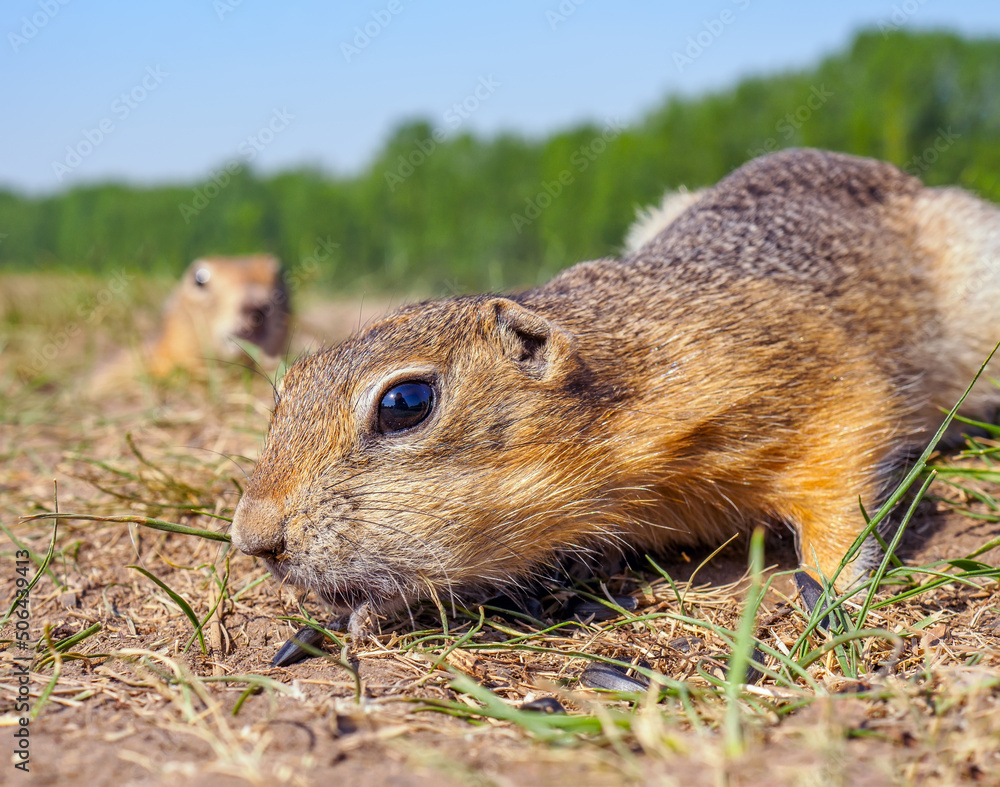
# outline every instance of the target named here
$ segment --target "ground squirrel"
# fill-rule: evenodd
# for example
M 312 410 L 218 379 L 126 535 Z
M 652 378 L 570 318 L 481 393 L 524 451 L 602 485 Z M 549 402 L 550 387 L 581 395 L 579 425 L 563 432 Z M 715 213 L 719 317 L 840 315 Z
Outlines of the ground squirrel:
M 285 352 L 289 325 L 288 301 L 279 261 L 272 256 L 264 254 L 240 257 L 210 257 L 198 259 L 191 263 L 177 288 L 165 305 L 161 328 L 156 337 L 134 352 L 124 351 L 96 371 L 90 389 L 98 394 L 144 375 L 163 379 L 178 368 L 195 373 L 203 371 L 208 360 L 233 360 L 244 356 L 236 340 L 243 340 L 259 346 L 267 356 L 276 357 Z
M 300 360 L 289 369 L 278 392 L 266 445 L 234 515 L 232 542 L 246 553 L 262 557 L 277 577 L 313 590 L 335 608 L 388 610 L 419 598 L 453 598 L 522 581 L 563 554 L 622 545 L 645 551 L 724 540 L 759 523 L 789 525 L 795 533 L 802 566 L 829 578 L 863 526 L 858 499 L 873 511 L 910 452 L 923 446 L 1000 337 L 996 308 L 1000 291 L 1000 210 L 958 189 L 931 189 L 887 163 L 813 150 L 788 150 L 753 160 L 705 192 L 636 253 L 577 264 L 537 289 L 516 295 L 459 297 L 404 307 L 339 346 Z M 989 418 L 1000 401 L 1000 389 L 983 381 L 965 403 L 970 416 Z M 840 577 L 849 583 L 868 567 L 869 550 Z

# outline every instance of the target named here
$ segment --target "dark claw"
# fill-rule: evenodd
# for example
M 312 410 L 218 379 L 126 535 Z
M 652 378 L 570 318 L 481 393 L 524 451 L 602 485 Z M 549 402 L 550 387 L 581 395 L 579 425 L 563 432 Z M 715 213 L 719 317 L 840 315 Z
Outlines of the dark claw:
M 572 609 L 572 615 L 577 618 L 583 620 L 590 618 L 595 622 L 615 619 L 621 615 L 616 610 L 604 603 L 595 601 L 583 600 Z M 638 606 L 638 602 L 633 596 L 614 596 L 613 602 L 627 611 L 634 611 Z
M 755 665 L 766 666 L 766 656 L 760 648 L 755 647 L 746 666 L 744 674 L 739 682 L 750 685 L 755 685 L 764 677 L 764 673 L 757 669 Z M 731 677 L 727 668 L 726 675 L 727 681 Z M 728 658 L 730 663 L 732 659 L 731 653 Z
M 525 599 L 523 605 L 525 613 L 537 620 L 543 620 L 545 615 L 545 609 L 541 602 L 536 598 L 530 597 Z
M 628 676 L 623 668 L 614 665 L 602 663 L 595 663 L 588 666 L 580 675 L 580 684 L 588 688 L 620 692 L 645 692 L 649 685 L 649 679 L 642 675 Z
M 757 664 L 765 666 L 766 657 L 762 650 L 755 648 L 752 653 L 750 660 L 746 668 L 744 683 L 752 685 L 758 684 L 765 674 L 752 665 Z
M 542 697 L 532 701 L 523 703 L 520 709 L 530 711 L 553 714 L 554 713 L 567 713 L 565 708 L 555 697 Z
M 703 639 L 695 637 L 680 637 L 674 639 L 667 643 L 667 646 L 681 653 L 689 653 L 694 649 L 703 645 Z
M 823 588 L 815 579 L 805 572 L 799 571 L 794 574 L 795 583 L 804 606 L 809 614 L 812 614 L 820 600 L 823 593 Z M 829 615 L 825 615 L 818 623 L 819 628 L 829 629 Z
M 279 667 L 285 667 L 310 657 L 314 654 L 304 649 L 302 645 L 319 649 L 325 638 L 322 633 L 311 627 L 304 627 L 284 643 L 275 654 L 272 660 L 272 666 Z
M 545 619 L 545 607 L 539 599 L 531 595 L 520 595 L 514 596 L 507 594 L 502 594 L 492 598 L 487 602 L 488 606 L 493 608 L 503 619 L 509 622 L 519 622 L 522 618 L 517 614 L 526 615 L 541 625 Z M 543 593 L 542 589 L 537 589 L 539 593 Z

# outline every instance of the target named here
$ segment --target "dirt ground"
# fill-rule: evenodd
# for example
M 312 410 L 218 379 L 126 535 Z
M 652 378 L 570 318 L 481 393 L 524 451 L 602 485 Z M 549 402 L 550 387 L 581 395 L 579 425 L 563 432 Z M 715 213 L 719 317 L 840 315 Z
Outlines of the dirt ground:
M 314 600 L 264 578 L 265 567 L 217 542 L 127 524 L 73 520 L 59 525 L 51 569 L 31 592 L 31 705 L 41 710 L 30 723 L 30 783 L 60 785 L 107 783 L 208 785 L 348 783 L 408 785 L 635 784 L 1000 784 L 1000 607 L 995 576 L 947 585 L 873 612 L 871 623 L 894 633 L 896 646 L 873 636 L 855 679 L 829 653 L 810 665 L 800 687 L 766 679 L 746 690 L 741 721 L 743 747 L 735 752 L 724 744 L 727 706 L 706 676 L 727 648 L 711 626 L 735 629 L 746 592 L 746 541 L 736 541 L 702 566 L 710 551 L 657 556 L 674 586 L 640 560 L 603 581 L 610 594 L 637 598 L 633 618 L 575 623 L 552 630 L 488 610 L 449 611 L 446 622 L 432 606 L 382 622 L 371 638 L 353 644 L 347 660 L 360 677 L 360 691 L 337 646 L 329 645 L 330 660 L 312 658 L 282 669 L 270 666 L 275 651 L 300 625 L 280 619 L 306 610 L 323 622 L 330 620 Z M 271 398 L 270 383 L 260 376 L 224 369 L 207 382 L 121 391 L 94 399 L 81 394 L 81 383 L 121 329 L 137 330 L 134 313 L 108 311 L 95 334 L 74 331 L 41 373 L 27 378 L 18 370 L 63 327 L 67 304 L 56 304 L 29 320 L 8 305 L 1 315 L 0 521 L 4 526 L 0 582 L 5 612 L 17 591 L 16 549 L 46 554 L 53 521 L 19 518 L 52 511 L 55 480 L 60 513 L 150 517 L 223 532 L 241 489 L 263 441 Z M 900 556 L 911 566 L 966 557 L 1000 535 L 990 481 L 963 482 L 965 491 L 936 481 L 905 536 Z M 577 680 L 592 657 L 638 663 L 692 688 L 688 699 L 673 693 L 627 701 L 585 689 Z M 533 727 L 522 716 L 491 718 L 477 698 L 453 683 L 464 674 L 514 709 L 536 697 L 557 696 L 571 714 L 596 725 L 568 733 Z M 781 649 L 803 632 L 804 620 L 791 606 L 793 587 L 788 574 L 777 577 L 758 614 L 758 640 Z M 0 751 L 11 752 L 20 720 L 14 619 L 0 632 Z M 767 541 L 766 560 L 777 571 L 795 568 L 790 537 L 775 532 Z M 153 573 L 207 623 L 203 650 L 180 603 L 134 565 Z M 315 332 L 333 318 L 350 324 L 359 307 L 344 304 L 321 314 Z M 0 755 L 0 783 L 17 783 L 13 759 Z M 553 601 L 542 622 L 552 627 L 570 617 Z M 952 466 L 988 467 L 981 459 L 947 456 Z M 56 644 L 97 625 L 95 633 L 63 648 Z M 974 558 L 996 567 L 996 547 Z M 680 619 L 684 614 L 706 621 L 702 627 Z

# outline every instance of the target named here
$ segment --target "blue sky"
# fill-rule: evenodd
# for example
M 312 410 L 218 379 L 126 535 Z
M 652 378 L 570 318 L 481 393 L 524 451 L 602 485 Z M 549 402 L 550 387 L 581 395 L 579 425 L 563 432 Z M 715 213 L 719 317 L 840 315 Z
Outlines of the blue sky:
M 78 0 L 5 0 L 0 8 L 0 87 L 6 120 L 0 124 L 0 185 L 31 193 L 49 193 L 80 183 L 114 179 L 138 183 L 187 182 L 240 158 L 267 172 L 311 164 L 336 173 L 358 172 L 401 120 L 424 117 L 441 126 L 456 103 L 474 109 L 461 113 L 460 129 L 488 133 L 511 129 L 533 137 L 586 120 L 638 119 L 671 92 L 692 94 L 733 84 L 742 77 L 808 65 L 845 46 L 856 29 L 895 22 L 918 28 L 943 27 L 977 36 L 1000 36 L 1000 7 L 985 0 L 905 0 L 808 3 L 773 0 L 715 0 L 711 3 L 579 0 L 433 2 L 429 0 L 380 0 L 350 3 L 247 0 L 184 0 L 134 3 Z

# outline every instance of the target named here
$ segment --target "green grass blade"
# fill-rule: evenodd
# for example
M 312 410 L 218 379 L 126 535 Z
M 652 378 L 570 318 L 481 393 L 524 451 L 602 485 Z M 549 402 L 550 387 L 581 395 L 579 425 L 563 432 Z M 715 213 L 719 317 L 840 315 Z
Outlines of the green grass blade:
M 742 710 L 740 704 L 741 687 L 746 679 L 746 674 L 756 642 L 754 637 L 757 615 L 762 597 L 763 548 L 764 532 L 759 528 L 752 533 L 750 545 L 750 569 L 751 583 L 747 593 L 729 664 L 725 689 L 727 703 L 724 732 L 726 754 L 731 757 L 739 756 L 744 750 Z
M 215 541 L 229 543 L 231 540 L 229 534 L 205 530 L 147 517 L 122 515 L 114 516 L 103 516 L 79 514 L 54 514 L 50 513 L 21 517 L 20 522 L 28 522 L 41 519 L 74 520 L 115 523 L 137 524 L 151 529 L 189 536 L 193 536 Z
M 201 624 L 193 610 L 186 600 L 170 588 L 160 579 L 143 567 L 136 565 L 128 565 L 127 567 L 138 571 L 152 581 L 165 592 L 181 609 L 191 622 L 195 630 L 203 654 L 207 654 L 207 649 L 204 638 Z
M 46 573 L 55 553 L 58 527 L 58 515 L 51 514 L 41 518 L 53 518 L 53 528 L 49 546 L 36 573 L 26 586 L 16 593 L 13 601 L 5 614 L 0 620 L 0 627 L 6 624 L 16 609 L 29 594 L 36 585 L 44 573 Z M 62 588 L 63 584 L 56 579 L 56 585 Z

